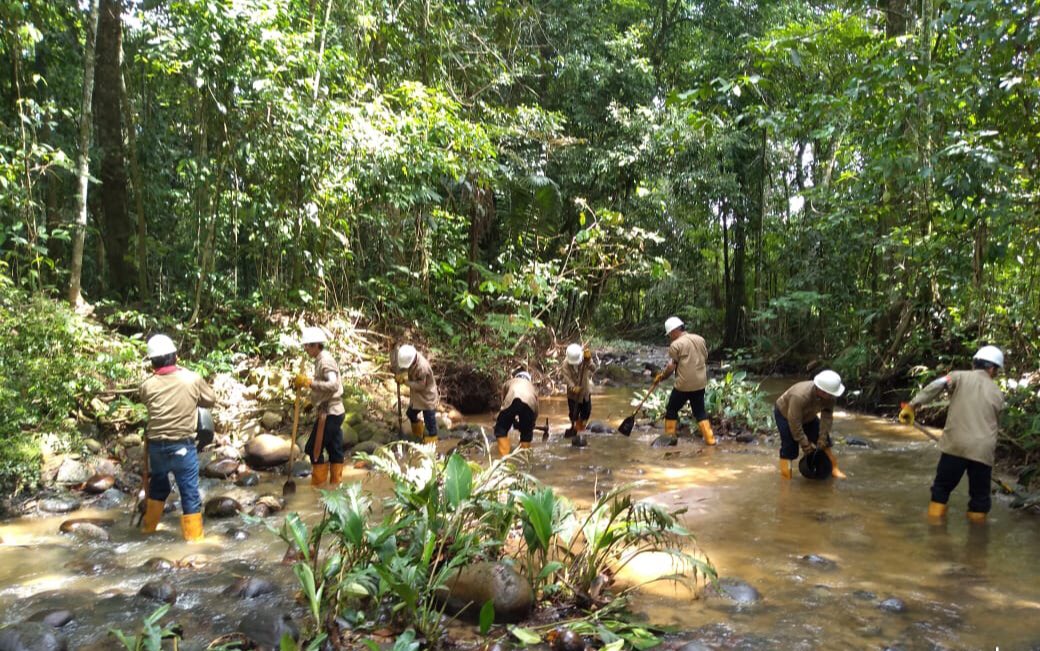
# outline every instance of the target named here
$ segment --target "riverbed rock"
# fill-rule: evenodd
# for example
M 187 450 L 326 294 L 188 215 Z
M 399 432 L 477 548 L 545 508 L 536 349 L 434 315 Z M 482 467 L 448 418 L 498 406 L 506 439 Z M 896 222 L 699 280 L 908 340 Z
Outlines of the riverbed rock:
M 149 559 L 142 564 L 141 568 L 148 571 L 157 573 L 173 571 L 177 567 L 174 562 L 164 558 L 158 557 L 154 557 Z
M 153 581 L 147 583 L 139 590 L 137 594 L 142 597 L 171 604 L 175 604 L 177 597 L 177 592 L 175 588 L 171 583 L 164 581 Z
M 106 529 L 99 525 L 85 519 L 82 521 L 67 521 L 61 524 L 61 531 L 71 535 L 78 539 L 86 541 L 109 541 L 111 538 L 109 533 Z
M 217 479 L 226 479 L 237 472 L 239 464 L 237 460 L 231 459 L 221 459 L 212 461 L 206 465 L 202 472 L 205 477 Z
M 880 610 L 891 613 L 905 613 L 908 608 L 905 603 L 901 598 L 891 597 L 882 601 L 878 606 Z
M 250 533 L 246 530 L 238 527 L 230 527 L 225 531 L 224 536 L 230 540 L 241 541 L 248 539 L 250 537 Z
M 81 504 L 80 500 L 71 496 L 55 496 L 41 499 L 38 503 L 39 510 L 49 513 L 68 513 L 76 510 L 80 508 Z
M 756 603 L 761 600 L 761 595 L 759 591 L 748 583 L 740 579 L 732 578 L 724 578 L 719 580 L 718 585 L 719 594 L 730 599 L 740 605 L 750 605 Z
M 665 436 L 661 435 L 663 436 L 659 436 L 652 442 L 651 447 L 656 448 L 677 446 L 677 437 Z
M 281 613 L 272 609 L 255 609 L 248 614 L 239 623 L 238 630 L 259 647 L 274 649 L 280 648 L 280 640 L 287 633 L 295 641 L 299 639 L 299 630 L 288 614 Z
M 465 615 L 472 618 L 478 616 L 483 604 L 490 600 L 494 603 L 495 621 L 499 623 L 520 621 L 529 614 L 534 602 L 534 593 L 528 581 L 509 565 L 496 562 L 478 562 L 460 569 L 456 575 L 447 582 L 447 593 L 441 595 L 447 602 L 447 612 L 463 611 Z
M 27 621 L 32 622 L 39 622 L 55 628 L 61 628 L 75 620 L 75 615 L 71 610 L 63 609 L 53 609 L 49 610 L 38 611 L 28 618 Z
M 564 628 L 557 628 L 551 646 L 552 651 L 583 651 L 585 647 L 585 640 L 581 635 L 570 629 Z
M 870 441 L 866 439 L 854 436 L 846 436 L 844 440 L 845 444 L 849 446 L 862 447 L 872 447 Z
M 610 433 L 614 430 L 602 422 L 597 420 L 598 421 L 592 421 L 588 426 L 588 431 L 601 434 L 604 433 Z
M 808 554 L 800 557 L 800 561 L 817 568 L 827 570 L 832 570 L 837 568 L 837 563 L 832 560 L 816 554 Z
M 66 651 L 68 647 L 67 640 L 49 625 L 39 622 L 24 622 L 0 629 L 0 651 Z
M 737 434 L 735 438 L 737 442 L 746 444 L 756 442 L 757 436 L 754 432 L 748 431 L 744 431 Z
M 265 429 L 272 430 L 278 427 L 282 422 L 283 418 L 281 414 L 274 411 L 269 410 L 264 412 L 261 418 L 261 423 Z
M 378 441 L 372 440 L 359 442 L 352 450 L 355 454 L 361 452 L 370 454 L 376 451 L 381 445 Z
M 235 485 L 241 487 L 252 487 L 259 484 L 260 478 L 256 472 L 250 471 L 240 474 L 235 480 Z
M 712 647 L 710 647 L 701 642 L 697 641 L 691 641 L 685 643 L 675 651 L 713 651 Z
M 128 496 L 117 488 L 110 488 L 97 497 L 93 505 L 95 508 L 104 509 L 120 508 Z
M 61 484 L 80 484 L 90 479 L 94 472 L 88 465 L 78 460 L 70 458 L 65 458 L 59 467 L 55 478 L 55 482 Z
M 205 503 L 204 512 L 204 516 L 208 518 L 222 518 L 233 517 L 242 511 L 242 505 L 236 500 L 226 496 L 212 498 Z
M 274 583 L 257 577 L 245 577 L 236 581 L 221 593 L 226 596 L 230 596 L 242 599 L 253 599 L 268 594 L 274 593 L 277 589 Z
M 259 434 L 246 443 L 244 450 L 244 459 L 249 467 L 262 470 L 272 468 L 286 463 L 290 455 L 290 442 L 286 439 L 270 434 Z
M 570 443 L 572 447 L 587 447 L 588 443 L 588 437 L 583 433 L 582 433 L 575 436 L 570 439 Z
M 110 474 L 95 474 L 86 480 L 83 489 L 87 494 L 100 494 L 115 486 L 115 477 Z
M 90 453 L 94 454 L 98 454 L 103 450 L 103 446 L 101 442 L 94 438 L 87 438 L 83 440 L 83 445 Z
M 284 509 L 286 502 L 282 497 L 270 494 L 265 494 L 256 499 L 256 505 L 263 505 L 267 507 L 270 513 L 278 512 Z
M 119 444 L 126 448 L 132 448 L 140 446 L 144 443 L 141 434 L 129 434 L 119 439 Z

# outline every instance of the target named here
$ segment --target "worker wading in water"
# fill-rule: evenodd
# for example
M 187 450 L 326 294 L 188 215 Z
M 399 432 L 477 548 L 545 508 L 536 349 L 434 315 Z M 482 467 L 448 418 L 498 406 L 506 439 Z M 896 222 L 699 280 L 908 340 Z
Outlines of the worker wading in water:
M 411 425 L 412 435 L 416 440 L 425 444 L 436 444 L 438 440 L 437 415 L 436 411 L 439 400 L 439 394 L 433 371 L 428 360 L 411 345 L 405 344 L 398 351 L 398 373 L 396 377 L 397 384 L 406 384 L 410 390 L 409 407 L 406 412 Z
M 592 375 L 596 368 L 592 360 L 592 355 L 590 349 L 575 343 L 568 346 L 566 350 L 566 356 L 561 371 L 567 390 L 568 413 L 571 426 L 564 434 L 565 438 L 580 436 L 587 426 L 591 415 L 592 404 L 591 399 Z
M 537 394 L 529 373 L 521 371 L 516 373 L 503 387 L 503 395 L 502 408 L 498 414 L 494 430 L 500 456 L 504 457 L 510 454 L 511 448 L 509 437 L 510 430 L 515 427 L 520 433 L 520 449 L 531 449 L 535 424 L 538 416 L 539 406 Z
M 665 331 L 671 342 L 668 350 L 669 362 L 665 369 L 655 377 L 654 382 L 658 383 L 668 378 L 674 373 L 676 379 L 666 407 L 664 436 L 668 445 L 676 445 L 679 412 L 688 403 L 690 404 L 703 439 L 708 446 L 716 445 L 714 434 L 705 409 L 705 389 L 707 385 L 707 350 L 705 340 L 698 335 L 686 332 L 683 320 L 673 316 L 665 321 Z
M 899 417 L 900 422 L 913 424 L 917 408 L 935 399 L 945 390 L 951 394 L 945 426 L 940 442 L 941 453 L 932 487 L 928 515 L 936 520 L 946 516 L 949 497 L 966 471 L 969 483 L 969 499 L 967 517 L 974 523 L 984 523 L 991 506 L 990 485 L 999 425 L 999 416 L 1004 404 L 1004 397 L 993 379 L 1004 366 L 1003 353 L 998 347 L 984 346 L 973 357 L 973 370 L 952 372 L 931 382 L 907 404 L 903 405 Z
M 312 464 L 311 486 L 319 487 L 329 483 L 335 486 L 341 484 L 344 465 L 344 447 L 342 429 L 345 412 L 342 400 L 343 390 L 339 367 L 332 354 L 324 348 L 328 340 L 322 328 L 308 327 L 303 329 L 301 342 L 305 351 L 314 361 L 313 378 L 300 373 L 296 378 L 295 383 L 297 390 L 307 388 L 311 389 L 311 401 L 317 411 L 317 419 L 305 447 Z M 328 460 L 323 460 L 326 452 Z
M 798 457 L 799 447 L 806 455 L 820 448 L 832 462 L 832 477 L 843 479 L 847 476 L 839 469 L 837 460 L 832 450 L 830 434 L 833 422 L 833 410 L 837 399 L 846 391 L 839 375 L 835 371 L 826 370 L 818 374 L 811 380 L 796 383 L 781 395 L 774 405 L 774 417 L 781 439 L 779 468 L 783 478 L 790 479 L 792 475 L 791 462 Z
M 203 538 L 202 505 L 199 490 L 199 464 L 195 442 L 199 407 L 212 407 L 215 403 L 215 395 L 211 387 L 196 373 L 177 366 L 177 349 L 170 338 L 160 334 L 150 338 L 147 343 L 147 355 L 153 367 L 153 374 L 140 385 L 140 396 L 147 409 L 148 417 L 146 432 L 149 472 L 145 512 L 142 521 L 142 532 L 149 533 L 156 531 L 164 510 L 165 502 L 172 489 L 168 475 L 172 472 L 180 494 L 182 511 L 181 526 L 184 539 L 190 542 Z

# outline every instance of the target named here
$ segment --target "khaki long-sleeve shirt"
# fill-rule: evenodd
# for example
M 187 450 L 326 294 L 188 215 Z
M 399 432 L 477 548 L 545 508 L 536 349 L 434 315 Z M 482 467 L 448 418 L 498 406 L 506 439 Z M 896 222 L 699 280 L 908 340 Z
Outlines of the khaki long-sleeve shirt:
M 520 378 L 513 378 L 506 383 L 503 388 L 503 397 L 502 408 L 504 409 L 510 406 L 516 399 L 520 399 L 523 403 L 530 407 L 537 418 L 539 410 L 539 404 L 536 387 L 530 381 Z
M 580 394 L 574 395 L 570 392 L 581 383 L 582 367 L 582 362 L 577 365 L 573 365 L 564 360 L 562 365 L 561 374 L 566 386 L 569 398 L 575 399 L 579 401 L 584 401 L 589 399 L 591 394 L 592 383 L 591 379 L 597 366 L 590 360 L 588 361 L 585 372 Z
M 674 388 L 680 391 L 697 391 L 703 389 L 707 386 L 707 361 L 708 353 L 705 340 L 697 334 L 686 333 L 671 342 L 668 351 L 669 356 L 676 364 Z
M 342 380 L 339 367 L 332 354 L 328 351 L 323 349 L 314 360 L 314 373 L 311 387 L 311 400 L 319 414 L 338 415 L 345 413 L 342 397 L 343 393 Z
M 793 438 L 803 450 L 807 449 L 810 443 L 804 431 L 804 425 L 810 423 L 819 415 L 820 423 L 820 433 L 817 443 L 818 447 L 829 447 L 833 420 L 833 411 L 836 401 L 831 395 L 820 396 L 811 380 L 795 383 L 776 400 L 776 406 L 788 421 Z
M 933 400 L 946 388 L 950 393 L 950 402 L 940 448 L 944 453 L 968 459 L 992 466 L 999 428 L 999 415 L 1004 405 L 1004 398 L 999 388 L 986 371 L 978 369 L 970 371 L 955 371 L 925 387 L 911 402 L 911 406 L 916 408 Z
M 407 384 L 410 391 L 410 407 L 417 410 L 432 410 L 437 408 L 439 400 L 439 393 L 435 377 L 430 364 L 423 354 L 417 353 L 414 363 L 408 370 Z
M 146 406 L 148 413 L 146 436 L 149 440 L 174 440 L 193 439 L 196 435 L 198 423 L 198 407 L 211 407 L 215 404 L 216 398 L 214 391 L 199 375 L 187 369 L 178 367 L 174 370 L 162 369 L 142 382 L 139 391 L 140 398 Z

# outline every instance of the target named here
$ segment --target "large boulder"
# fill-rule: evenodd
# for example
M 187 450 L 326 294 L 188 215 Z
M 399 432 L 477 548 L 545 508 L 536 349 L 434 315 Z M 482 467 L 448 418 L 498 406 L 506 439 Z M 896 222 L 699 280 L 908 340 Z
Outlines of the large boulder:
M 66 639 L 47 624 L 38 622 L 25 622 L 0 629 L 0 651 L 65 651 L 69 648 Z
M 464 567 L 452 578 L 448 580 L 446 590 L 441 596 L 446 602 L 446 612 L 462 612 L 465 617 L 476 618 L 484 604 L 489 601 L 493 602 L 496 622 L 516 622 L 525 618 L 530 612 L 534 603 L 534 592 L 527 580 L 510 566 L 500 562 L 477 562 Z
M 61 628 L 75 620 L 75 616 L 72 611 L 65 609 L 52 609 L 48 610 L 39 611 L 29 617 L 27 621 L 43 623 L 54 628 Z
M 241 504 L 234 499 L 226 496 L 212 498 L 205 503 L 204 512 L 205 517 L 210 518 L 222 518 L 233 517 L 243 510 Z
M 244 577 L 227 587 L 222 593 L 224 596 L 231 596 L 242 599 L 253 599 L 268 594 L 276 592 L 277 588 L 273 583 L 264 579 L 253 577 Z
M 65 458 L 62 462 L 58 469 L 55 482 L 61 484 L 79 484 L 88 481 L 94 473 L 92 469 L 84 463 L 75 459 L 69 458 Z
M 221 459 L 212 461 L 206 465 L 202 472 L 203 476 L 210 478 L 221 479 L 226 479 L 234 474 L 238 470 L 239 461 L 232 459 Z
M 138 595 L 147 599 L 164 602 L 170 604 L 175 604 L 177 597 L 177 592 L 175 587 L 170 583 L 166 581 L 153 581 L 143 585 L 139 591 Z
M 95 474 L 86 480 L 83 489 L 87 494 L 99 494 L 103 493 L 109 489 L 114 487 L 115 483 L 115 477 L 110 474 Z
M 272 430 L 276 428 L 281 424 L 283 419 L 281 414 L 277 412 L 268 410 L 264 412 L 261 418 L 261 423 L 265 429 Z
M 253 469 L 269 469 L 286 463 L 289 459 L 291 445 L 288 440 L 278 436 L 267 434 L 259 434 L 246 443 L 244 451 L 245 462 Z
M 81 504 L 80 500 L 70 496 L 55 496 L 41 499 L 38 503 L 38 510 L 49 513 L 66 513 L 74 511 L 80 508 Z

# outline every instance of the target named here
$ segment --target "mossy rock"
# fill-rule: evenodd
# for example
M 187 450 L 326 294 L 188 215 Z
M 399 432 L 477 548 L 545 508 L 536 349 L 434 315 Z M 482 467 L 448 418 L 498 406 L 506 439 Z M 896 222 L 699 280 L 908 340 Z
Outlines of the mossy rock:
M 351 447 L 355 445 L 359 442 L 359 436 L 357 430 L 350 426 L 348 424 L 342 428 L 344 446 Z
M 362 402 L 356 399 L 345 399 L 343 403 L 345 411 L 349 413 L 354 413 L 361 412 L 364 406 Z
M 375 452 L 381 445 L 375 441 L 369 440 L 359 443 L 353 450 L 353 452 L 358 453 L 358 452 L 371 453 Z
M 353 426 L 357 425 L 361 423 L 363 419 L 362 414 L 352 410 L 345 413 L 344 424 L 346 425 Z
M 369 441 L 375 438 L 377 438 L 382 430 L 382 428 L 371 422 L 363 422 L 352 428 L 357 431 L 359 442 Z

